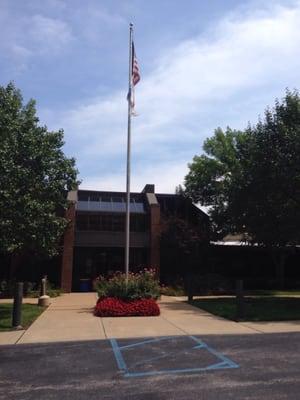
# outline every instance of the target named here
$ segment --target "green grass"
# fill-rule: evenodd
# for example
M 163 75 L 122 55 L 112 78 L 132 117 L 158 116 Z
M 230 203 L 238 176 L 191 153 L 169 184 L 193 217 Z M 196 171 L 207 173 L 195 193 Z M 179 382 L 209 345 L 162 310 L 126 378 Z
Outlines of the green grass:
M 241 320 L 248 321 L 273 321 L 296 320 L 300 320 L 300 298 L 267 296 L 269 297 L 245 297 L 244 316 Z M 213 298 L 211 299 L 200 299 L 194 300 L 191 304 L 209 312 L 227 319 L 236 320 L 236 302 L 235 298 Z
M 32 323 L 46 308 L 33 304 L 22 304 L 22 320 L 21 324 L 24 329 L 28 328 Z M 12 329 L 12 309 L 13 305 L 8 303 L 3 303 L 5 304 L 0 304 L 0 331 L 7 331 Z

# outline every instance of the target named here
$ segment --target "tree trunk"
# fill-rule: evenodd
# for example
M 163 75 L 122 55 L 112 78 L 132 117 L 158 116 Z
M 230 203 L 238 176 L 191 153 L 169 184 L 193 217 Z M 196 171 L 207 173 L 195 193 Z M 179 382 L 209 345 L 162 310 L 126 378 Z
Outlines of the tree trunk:
M 21 253 L 14 253 L 11 255 L 11 259 L 9 276 L 9 280 L 11 281 L 21 279 L 21 269 L 24 264 L 26 259 L 26 254 L 23 252 L 19 252 Z
M 11 281 L 15 280 L 16 278 L 17 271 L 21 262 L 19 254 L 15 253 L 14 252 L 11 256 L 10 262 L 9 279 Z

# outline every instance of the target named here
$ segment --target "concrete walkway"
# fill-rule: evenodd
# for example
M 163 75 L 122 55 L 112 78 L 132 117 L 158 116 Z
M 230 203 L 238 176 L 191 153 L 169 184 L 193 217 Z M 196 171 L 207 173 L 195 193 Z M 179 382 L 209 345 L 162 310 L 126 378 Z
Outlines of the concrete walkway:
M 185 298 L 168 297 L 164 296 L 160 301 L 161 315 L 157 317 L 132 317 L 104 318 L 94 317 L 92 311 L 96 301 L 96 293 L 70 293 L 51 300 L 51 304 L 45 312 L 25 331 L 0 332 L 0 344 L 15 344 L 90 340 L 112 338 L 119 338 L 187 335 L 228 334 L 250 334 L 280 332 L 300 332 L 300 321 L 280 322 L 254 322 L 238 323 L 218 317 L 185 303 Z

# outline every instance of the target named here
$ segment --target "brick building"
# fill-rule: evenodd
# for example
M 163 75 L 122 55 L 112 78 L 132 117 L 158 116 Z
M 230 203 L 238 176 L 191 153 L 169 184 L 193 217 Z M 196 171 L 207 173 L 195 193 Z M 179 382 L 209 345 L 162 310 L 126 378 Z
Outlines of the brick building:
M 67 292 L 79 289 L 80 279 L 92 279 L 100 274 L 105 274 L 110 271 L 123 269 L 124 261 L 126 193 L 120 192 L 78 190 L 68 193 L 68 199 L 72 202 L 66 216 L 71 221 L 64 237 L 63 250 L 61 262 L 61 287 Z M 141 193 L 131 193 L 130 216 L 130 270 L 137 270 L 142 267 L 148 267 L 155 268 L 159 274 L 165 267 L 166 261 L 161 264 L 161 235 L 163 223 L 171 216 L 181 218 L 194 226 L 203 233 L 203 240 L 208 240 L 208 230 L 209 224 L 207 215 L 200 210 L 188 200 L 179 195 L 163 194 L 155 194 L 154 185 L 146 185 Z M 164 250 L 164 260 L 168 259 L 168 253 Z

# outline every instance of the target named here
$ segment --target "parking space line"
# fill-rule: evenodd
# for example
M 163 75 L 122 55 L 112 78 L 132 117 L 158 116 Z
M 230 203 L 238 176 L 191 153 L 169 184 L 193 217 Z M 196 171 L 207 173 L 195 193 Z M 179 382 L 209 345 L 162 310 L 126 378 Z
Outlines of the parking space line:
M 124 377 L 128 378 L 133 377 L 138 377 L 168 374 L 189 373 L 193 373 L 223 369 L 235 368 L 239 368 L 239 365 L 234 362 L 227 357 L 212 348 L 200 339 L 194 336 L 185 336 L 198 344 L 191 349 L 204 349 L 221 361 L 217 362 L 206 367 L 201 367 L 177 369 L 167 369 L 151 371 L 137 372 L 129 371 L 137 366 L 149 363 L 149 362 L 165 358 L 172 355 L 186 352 L 186 348 L 175 352 L 174 351 L 169 353 L 166 352 L 162 355 L 150 358 L 147 358 L 141 361 L 135 363 L 128 367 L 123 356 L 122 351 L 135 347 L 144 345 L 145 344 L 159 342 L 164 340 L 177 338 L 179 337 L 170 336 L 166 337 L 162 337 L 138 342 L 123 346 L 120 347 L 116 339 L 110 339 L 111 344 L 116 360 L 118 367 L 123 374 L 124 372 Z
M 110 339 L 110 343 L 111 343 L 116 360 L 119 368 L 123 372 L 128 370 L 126 364 L 122 355 L 119 347 L 116 340 L 114 339 Z
M 209 352 L 222 360 L 223 360 L 224 363 L 231 365 L 231 368 L 237 368 L 240 366 L 225 356 L 221 353 L 215 350 L 199 339 L 194 336 L 190 336 L 190 338 L 200 344 L 199 345 L 199 346 L 206 348 Z
M 164 340 L 171 339 L 175 336 L 163 336 L 165 337 L 154 338 L 156 339 L 151 339 L 140 342 L 135 343 L 123 346 L 119 346 L 119 347 L 121 350 L 130 348 L 146 344 L 151 343 L 158 342 Z

